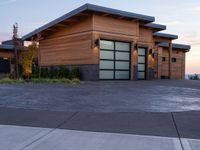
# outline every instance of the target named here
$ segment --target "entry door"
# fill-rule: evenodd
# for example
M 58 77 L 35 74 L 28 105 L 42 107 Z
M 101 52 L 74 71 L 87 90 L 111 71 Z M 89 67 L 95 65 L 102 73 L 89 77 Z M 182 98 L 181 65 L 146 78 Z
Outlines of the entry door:
M 130 78 L 130 43 L 114 41 L 102 40 L 100 40 L 100 64 L 99 66 L 100 70 L 99 74 L 99 78 L 105 80 L 129 80 Z
M 138 48 L 138 79 L 141 80 L 145 80 L 146 78 L 146 49 L 144 48 Z
M 0 58 L 0 73 L 9 73 L 10 71 L 10 64 L 9 60 L 4 58 Z

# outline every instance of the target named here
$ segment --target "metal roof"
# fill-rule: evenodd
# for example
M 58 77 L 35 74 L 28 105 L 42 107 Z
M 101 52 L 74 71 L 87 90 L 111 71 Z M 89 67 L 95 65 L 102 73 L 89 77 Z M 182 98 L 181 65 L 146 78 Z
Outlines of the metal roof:
M 106 13 L 119 16 L 130 18 L 137 19 L 148 23 L 156 21 L 154 17 L 140 14 L 133 13 L 115 9 L 104 7 L 91 4 L 86 4 L 64 15 L 59 18 L 58 18 L 51 22 L 37 29 L 22 37 L 22 40 L 25 40 L 46 29 L 55 25 L 67 19 L 68 19 L 73 16 L 84 11 L 91 11 L 95 12 Z
M 164 37 L 165 38 L 174 39 L 178 39 L 178 36 L 176 35 L 163 33 L 155 32 L 157 33 L 153 33 L 153 36 Z
M 10 50 L 14 50 L 14 45 L 10 45 L 2 44 L 0 45 L 0 49 Z
M 181 44 L 173 43 L 172 46 L 173 48 L 178 49 L 189 51 L 191 48 L 191 46 L 189 45 Z M 164 42 L 157 45 L 159 45 L 159 46 L 168 48 L 169 46 L 169 44 Z
M 164 30 L 166 30 L 167 27 L 164 25 L 154 23 L 150 23 L 143 26 L 146 27 L 156 29 L 159 31 Z

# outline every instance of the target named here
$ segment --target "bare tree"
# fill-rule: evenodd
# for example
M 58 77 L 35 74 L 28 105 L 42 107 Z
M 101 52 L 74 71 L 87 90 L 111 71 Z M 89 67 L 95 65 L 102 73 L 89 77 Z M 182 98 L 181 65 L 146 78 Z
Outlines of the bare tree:
M 14 72 L 15 76 L 14 74 L 15 79 L 19 79 L 19 62 L 18 51 L 19 45 L 18 30 L 18 25 L 16 22 L 13 26 L 13 36 L 14 50 L 15 65 L 15 74 Z

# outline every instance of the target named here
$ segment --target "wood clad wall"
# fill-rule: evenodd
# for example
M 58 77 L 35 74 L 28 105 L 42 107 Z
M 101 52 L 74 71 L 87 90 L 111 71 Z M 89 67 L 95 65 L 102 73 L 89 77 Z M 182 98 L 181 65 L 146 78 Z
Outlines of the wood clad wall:
M 41 63 L 42 66 L 46 66 L 65 65 L 86 64 L 98 64 L 98 51 L 92 49 L 92 17 L 90 17 L 86 19 L 69 27 L 63 28 L 59 30 L 54 32 L 48 36 L 44 39 L 40 41 Z
M 183 51 L 178 50 L 174 49 L 173 48 L 172 58 L 176 58 L 176 62 L 172 62 L 172 79 L 185 79 L 183 78 L 185 75 L 185 64 L 184 66 L 185 62 L 185 52 Z
M 99 31 L 112 34 L 112 33 L 117 34 L 133 36 L 139 36 L 139 22 L 137 21 L 133 21 L 122 19 L 110 17 L 107 16 L 93 15 L 93 30 L 95 31 Z
M 165 57 L 165 61 L 162 61 L 161 72 L 161 76 L 169 77 L 169 52 L 168 48 L 163 48 L 162 51 L 162 55 L 160 59 L 162 60 L 162 57 Z
M 181 50 L 179 50 L 173 49 L 172 54 L 172 58 L 176 58 L 176 62 L 172 62 L 172 66 L 171 79 L 184 79 L 185 77 L 185 52 Z M 158 67 L 161 69 L 161 75 L 159 76 L 164 76 L 169 77 L 169 52 L 168 48 L 159 48 L 162 49 L 162 55 L 160 55 L 160 59 L 161 61 L 163 56 L 164 58 L 165 56 L 166 60 L 164 63 L 162 60 L 162 65 Z
M 141 27 L 140 25 L 139 34 L 139 42 L 151 43 L 152 45 L 153 38 L 152 34 L 152 30 L 147 28 Z
M 9 51 L 1 50 L 0 48 L 0 57 L 10 58 L 14 56 L 14 53 L 13 53 Z

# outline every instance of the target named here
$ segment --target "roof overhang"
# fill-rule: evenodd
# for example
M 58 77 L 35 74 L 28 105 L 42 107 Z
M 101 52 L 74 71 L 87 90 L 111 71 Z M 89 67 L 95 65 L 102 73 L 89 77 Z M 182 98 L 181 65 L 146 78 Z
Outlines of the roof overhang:
M 164 25 L 152 23 L 150 23 L 145 25 L 144 26 L 144 27 L 152 29 L 154 32 L 163 31 L 161 30 L 166 30 L 167 27 Z
M 10 45 L 2 44 L 0 45 L 0 49 L 6 50 L 10 50 L 10 51 L 14 50 L 14 45 Z
M 190 52 L 188 51 L 192 48 L 191 47 L 190 45 L 181 44 L 173 43 L 172 46 L 173 49 L 177 49 L 187 51 L 185 52 Z M 168 48 L 169 46 L 169 44 L 164 42 L 159 44 L 158 45 L 158 46 Z
M 164 33 L 155 32 L 157 33 L 153 33 L 153 36 L 157 37 L 161 37 L 170 39 L 175 40 L 173 39 L 178 39 L 178 36 L 176 35 Z
M 51 27 L 76 15 L 83 12 L 88 11 L 93 12 L 104 13 L 118 16 L 126 18 L 135 19 L 133 20 L 138 20 L 146 24 L 149 23 L 154 22 L 155 20 L 155 18 L 151 16 L 143 15 L 130 12 L 128 12 L 120 10 L 104 7 L 91 4 L 86 4 L 64 15 L 59 18 L 58 18 L 47 24 L 33 31 L 22 37 L 23 42 L 24 41 L 31 38 L 32 37 L 45 30 Z

